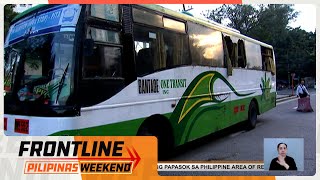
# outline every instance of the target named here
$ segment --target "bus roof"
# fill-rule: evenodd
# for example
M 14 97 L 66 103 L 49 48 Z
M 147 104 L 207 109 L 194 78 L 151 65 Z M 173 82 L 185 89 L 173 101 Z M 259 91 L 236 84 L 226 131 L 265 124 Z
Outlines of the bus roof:
M 144 4 L 139 4 L 139 6 L 145 7 L 145 8 L 160 12 L 164 14 L 165 14 L 185 20 L 200 24 L 204 26 L 212 28 L 220 31 L 229 35 L 235 36 L 252 42 L 260 45 L 265 47 L 272 48 L 272 46 L 246 36 L 240 33 L 239 31 L 229 27 L 224 26 L 221 24 L 208 20 L 201 19 L 188 15 L 184 13 L 177 12 L 163 7 L 159 5 L 151 4 L 146 5 L 148 4 L 142 5 Z M 11 22 L 15 22 L 31 13 L 32 13 L 46 6 L 51 6 L 47 4 L 41 4 L 30 8 L 16 16 Z

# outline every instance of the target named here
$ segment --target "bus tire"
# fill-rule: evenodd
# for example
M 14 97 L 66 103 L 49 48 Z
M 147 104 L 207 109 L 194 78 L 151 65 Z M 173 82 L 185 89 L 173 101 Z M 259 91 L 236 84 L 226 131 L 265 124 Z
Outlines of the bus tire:
M 256 103 L 253 101 L 252 100 L 249 106 L 248 116 L 247 125 L 247 130 L 250 130 L 255 128 L 257 121 L 258 110 L 257 107 Z
M 166 119 L 159 116 L 152 116 L 146 120 L 145 121 L 140 127 L 137 134 L 139 136 L 155 136 L 158 140 L 158 158 L 159 160 L 163 160 L 169 157 L 172 152 L 173 148 L 173 140 L 172 129 L 168 121 L 164 120 Z

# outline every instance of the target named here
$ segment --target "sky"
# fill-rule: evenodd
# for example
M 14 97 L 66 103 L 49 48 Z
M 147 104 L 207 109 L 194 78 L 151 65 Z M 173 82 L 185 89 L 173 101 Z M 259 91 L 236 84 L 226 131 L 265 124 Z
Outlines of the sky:
M 288 25 L 293 28 L 301 26 L 299 27 L 309 32 L 311 31 L 314 32 L 316 28 L 316 6 L 312 4 L 294 4 L 294 9 L 299 12 L 299 14 L 295 22 L 292 22 Z M 188 12 L 192 13 L 195 17 L 200 17 L 205 18 L 201 15 L 201 11 L 202 12 L 209 9 L 214 9 L 222 5 L 212 4 L 185 4 L 186 10 L 191 5 L 193 9 Z M 183 5 L 181 4 L 159 4 L 162 6 L 173 10 L 178 11 L 183 9 Z

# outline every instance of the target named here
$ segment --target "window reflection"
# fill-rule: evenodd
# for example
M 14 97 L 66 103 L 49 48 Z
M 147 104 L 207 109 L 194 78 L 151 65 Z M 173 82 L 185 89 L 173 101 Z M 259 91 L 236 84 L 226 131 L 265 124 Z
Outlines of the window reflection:
M 252 69 L 256 69 L 261 70 L 262 68 L 262 64 L 261 49 L 260 45 L 255 44 L 249 41 L 246 41 L 245 44 L 245 48 L 247 60 L 247 68 Z
M 224 54 L 223 49 L 222 36 L 221 32 L 199 25 L 192 23 L 188 23 L 189 31 L 190 44 L 191 44 L 190 50 L 193 62 L 191 63 L 198 65 L 205 65 L 219 67 L 223 67 L 223 60 Z

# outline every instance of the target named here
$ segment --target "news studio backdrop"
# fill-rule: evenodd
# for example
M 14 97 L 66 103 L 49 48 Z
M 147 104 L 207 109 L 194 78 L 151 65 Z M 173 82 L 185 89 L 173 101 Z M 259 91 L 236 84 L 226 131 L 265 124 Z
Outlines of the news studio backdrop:
M 234 177 L 245 175 L 272 175 L 268 177 L 262 177 L 265 179 L 288 179 L 293 177 L 289 176 L 303 174 L 303 172 L 269 172 L 265 170 L 265 162 L 261 159 L 254 161 L 239 160 L 225 161 L 213 161 L 209 162 L 203 161 L 165 161 L 157 162 L 157 142 L 155 138 L 151 137 L 80 137 L 75 136 L 38 137 L 34 136 L 2 136 L 0 140 L 1 146 L 1 171 L 3 172 L 5 179 L 31 179 L 43 178 L 54 179 L 57 177 L 64 179 L 83 179 L 95 177 L 102 177 L 123 178 L 121 177 L 143 179 L 143 177 L 158 178 L 168 178 L 162 176 L 181 175 L 210 175 L 214 176 L 219 175 L 234 175 Z M 49 3 L 46 1 L 26 1 L 26 3 Z M 205 178 L 211 179 L 220 177 L 198 177 L 202 179 Z M 9 1 L 5 3 L 20 3 L 15 1 Z M 260 143 L 260 147 L 264 145 L 263 139 Z M 283 175 L 289 175 L 288 177 L 277 177 Z M 23 128 L 23 119 L 20 123 Z M 247 3 L 254 3 L 257 1 L 251 1 Z M 4 4 L 2 4 L 2 16 Z M 79 8 L 75 4 L 74 9 Z M 76 17 L 76 11 L 72 17 Z M 266 152 L 266 146 L 264 146 L 264 152 Z M 1 83 L 4 83 L 3 76 Z M 50 14 L 52 18 L 55 14 Z M 282 140 L 286 141 L 288 139 L 284 138 Z M 302 140 L 302 146 L 305 141 Z M 2 47 L 2 54 L 4 54 Z

